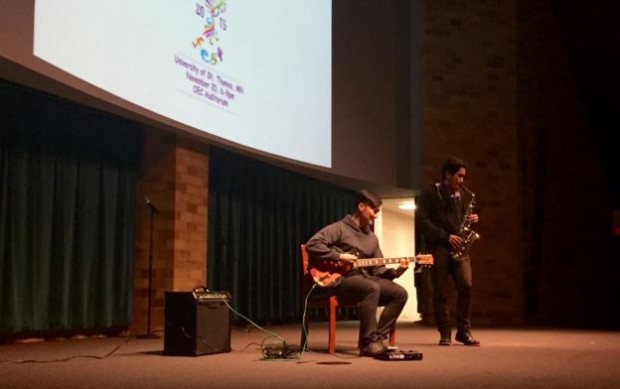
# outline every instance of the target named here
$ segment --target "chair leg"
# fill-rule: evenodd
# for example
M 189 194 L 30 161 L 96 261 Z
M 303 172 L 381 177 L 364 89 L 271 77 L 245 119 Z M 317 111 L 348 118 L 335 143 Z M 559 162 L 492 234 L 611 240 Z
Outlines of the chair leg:
M 390 327 L 389 340 L 389 345 L 391 346 L 395 346 L 396 342 L 395 331 L 396 333 L 396 324 L 393 324 L 391 328 Z
M 337 301 L 335 296 L 330 296 L 329 301 L 329 312 L 328 316 L 329 326 L 328 352 L 331 354 L 335 354 L 335 342 L 336 320 L 336 313 Z

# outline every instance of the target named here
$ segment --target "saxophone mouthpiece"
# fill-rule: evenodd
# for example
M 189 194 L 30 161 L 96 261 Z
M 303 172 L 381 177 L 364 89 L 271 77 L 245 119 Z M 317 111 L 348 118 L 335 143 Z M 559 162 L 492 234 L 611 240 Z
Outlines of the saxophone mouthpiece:
M 461 189 L 462 189 L 466 192 L 473 197 L 475 197 L 475 193 L 474 193 L 470 190 L 464 185 L 461 185 Z

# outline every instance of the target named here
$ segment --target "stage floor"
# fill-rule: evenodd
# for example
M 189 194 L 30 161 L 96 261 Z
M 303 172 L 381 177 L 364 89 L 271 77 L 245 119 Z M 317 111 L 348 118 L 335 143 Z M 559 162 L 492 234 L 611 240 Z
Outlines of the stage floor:
M 248 329 L 232 328 L 231 333 L 231 352 L 197 356 L 167 356 L 163 354 L 163 337 L 155 339 L 120 338 L 116 337 L 75 339 L 0 345 L 0 388 L 166 388 L 314 388 L 402 388 L 406 387 L 453 388 L 524 388 L 620 388 L 620 332 L 564 329 L 475 329 L 474 336 L 482 342 L 482 347 L 468 347 L 455 343 L 449 347 L 437 346 L 438 334 L 435 329 L 410 323 L 399 324 L 397 331 L 397 344 L 401 350 L 414 350 L 423 353 L 422 361 L 381 361 L 357 356 L 357 322 L 339 322 L 336 339 L 337 351 L 335 355 L 327 355 L 327 323 L 312 323 L 307 352 L 298 359 L 262 360 L 261 344 L 270 344 L 278 340 L 269 333 L 255 328 Z M 283 338 L 291 345 L 299 345 L 300 325 L 268 326 L 266 330 Z

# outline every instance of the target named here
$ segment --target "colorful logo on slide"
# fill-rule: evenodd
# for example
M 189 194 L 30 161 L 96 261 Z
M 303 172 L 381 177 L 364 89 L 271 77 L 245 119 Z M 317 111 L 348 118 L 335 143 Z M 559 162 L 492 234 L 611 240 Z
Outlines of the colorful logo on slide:
M 192 41 L 193 47 L 198 50 L 203 61 L 212 65 L 216 65 L 220 62 L 223 62 L 224 55 L 224 51 L 219 43 L 221 34 L 227 30 L 227 21 L 222 15 L 226 12 L 227 0 L 204 0 L 204 3 L 195 3 L 195 12 L 204 22 L 202 34 Z

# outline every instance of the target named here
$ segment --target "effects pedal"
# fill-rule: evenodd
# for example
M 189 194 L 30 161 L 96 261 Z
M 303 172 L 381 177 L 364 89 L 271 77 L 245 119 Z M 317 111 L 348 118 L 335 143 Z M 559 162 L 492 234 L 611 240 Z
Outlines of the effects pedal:
M 412 350 L 401 350 L 397 348 L 389 347 L 387 351 L 378 355 L 374 356 L 375 359 L 387 361 L 406 361 L 423 360 L 423 354 L 419 352 Z

